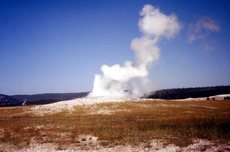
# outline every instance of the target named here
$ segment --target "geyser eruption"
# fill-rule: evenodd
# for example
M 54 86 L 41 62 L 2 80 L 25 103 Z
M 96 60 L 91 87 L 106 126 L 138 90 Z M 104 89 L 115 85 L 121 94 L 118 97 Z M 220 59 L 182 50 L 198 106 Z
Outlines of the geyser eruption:
M 138 23 L 142 36 L 137 38 L 133 39 L 131 43 L 131 47 L 135 54 L 135 61 L 125 61 L 123 65 L 116 64 L 111 66 L 105 65 L 101 66 L 102 75 L 97 74 L 95 75 L 94 84 L 92 92 L 89 96 L 98 96 L 121 97 L 133 96 L 138 97 L 144 95 L 144 93 L 148 92 L 151 87 L 151 82 L 148 78 L 150 66 L 155 62 L 156 62 L 159 57 L 160 50 L 158 46 L 159 40 L 164 37 L 168 38 L 172 38 L 179 32 L 180 28 L 176 15 L 166 15 L 162 13 L 159 9 L 151 5 L 144 5 L 140 13 L 141 18 Z

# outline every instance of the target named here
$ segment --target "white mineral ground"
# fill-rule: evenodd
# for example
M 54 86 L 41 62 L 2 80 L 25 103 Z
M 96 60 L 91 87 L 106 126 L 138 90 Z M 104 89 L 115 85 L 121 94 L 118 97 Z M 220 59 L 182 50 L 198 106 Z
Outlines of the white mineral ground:
M 0 144 L 0 147 L 1 151 L 8 152 L 16 151 L 21 152 L 90 152 L 143 152 L 179 152 L 177 151 L 184 152 L 197 152 L 201 151 L 208 152 L 213 152 L 226 151 L 226 152 L 230 150 L 230 142 L 219 144 L 216 143 L 218 142 L 213 141 L 198 139 L 192 141 L 194 142 L 186 147 L 180 147 L 173 144 L 171 144 L 165 145 L 163 140 L 156 140 L 156 139 L 149 141 L 149 145 L 147 148 L 144 143 L 140 143 L 140 144 L 135 146 L 129 145 L 118 145 L 110 147 L 105 147 L 101 146 L 99 141 L 96 139 L 98 138 L 91 135 L 80 135 L 76 141 L 76 144 L 73 144 L 63 149 L 58 148 L 58 145 L 51 143 L 46 143 L 40 144 L 35 141 L 37 140 L 31 139 L 29 146 L 21 149 L 19 149 L 12 145 L 8 144 Z M 84 138 L 84 141 L 80 142 L 78 142 L 79 138 L 81 141 L 81 138 Z
M 117 98 L 107 97 L 86 97 L 84 98 L 79 98 L 71 100 L 62 101 L 45 105 L 41 105 L 35 106 L 31 108 L 34 113 L 37 114 L 42 115 L 48 113 L 55 113 L 60 112 L 64 110 L 69 110 L 71 111 L 74 107 L 78 106 L 89 105 L 94 105 L 100 103 L 104 103 L 115 102 L 113 103 L 119 102 L 134 101 L 132 102 L 143 101 L 164 101 L 164 99 L 155 99 L 137 98 L 121 98 L 115 97 Z M 201 98 L 190 98 L 174 100 L 173 101 L 203 101 L 207 100 L 207 97 L 203 97 Z M 230 94 L 222 94 L 220 95 L 212 96 L 208 97 L 211 99 L 215 98 L 217 100 L 223 100 L 225 96 L 226 97 L 230 97 Z

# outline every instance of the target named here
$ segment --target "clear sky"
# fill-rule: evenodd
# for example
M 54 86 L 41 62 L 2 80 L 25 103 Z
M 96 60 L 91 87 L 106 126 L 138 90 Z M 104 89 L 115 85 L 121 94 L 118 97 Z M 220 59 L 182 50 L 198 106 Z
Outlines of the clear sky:
M 158 8 L 164 13 L 168 15 L 174 13 L 177 17 L 181 25 L 181 29 L 178 35 L 173 39 L 162 39 L 160 43 L 161 52 L 159 60 L 152 66 L 150 76 L 157 88 L 198 87 L 205 86 L 230 85 L 230 17 L 229 0 L 195 0 L 191 1 L 179 0 L 174 1 L 170 0 L 151 1 L 139 0 L 71 0 L 0 0 L 0 93 L 5 94 L 26 94 L 60 92 L 75 92 L 88 91 L 92 90 L 94 77 L 96 73 L 101 73 L 100 68 L 102 64 L 112 65 L 117 63 L 121 64 L 126 60 L 134 60 L 134 55 L 130 48 L 130 43 L 133 38 L 140 36 L 140 31 L 137 24 L 140 17 L 139 14 L 144 4 L 150 4 Z

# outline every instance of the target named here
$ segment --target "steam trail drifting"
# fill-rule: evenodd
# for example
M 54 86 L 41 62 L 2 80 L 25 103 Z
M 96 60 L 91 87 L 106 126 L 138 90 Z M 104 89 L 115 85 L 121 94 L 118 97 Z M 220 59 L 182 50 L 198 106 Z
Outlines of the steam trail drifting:
M 151 90 L 151 82 L 148 77 L 150 68 L 153 63 L 157 61 L 160 55 L 160 49 L 158 46 L 160 38 L 168 38 L 166 39 L 172 38 L 178 33 L 180 29 L 180 25 L 177 18 L 175 14 L 167 15 L 163 14 L 159 9 L 151 5 L 144 5 L 140 13 L 141 18 L 138 23 L 139 28 L 142 33 L 141 37 L 134 38 L 131 42 L 131 47 L 134 52 L 135 56 L 135 60 L 133 61 L 126 60 L 123 65 L 117 64 L 110 66 L 106 65 L 102 65 L 101 68 L 102 74 L 95 74 L 94 84 L 92 92 L 89 96 L 95 96 L 124 97 L 129 97 L 131 96 L 138 97 L 143 95 Z

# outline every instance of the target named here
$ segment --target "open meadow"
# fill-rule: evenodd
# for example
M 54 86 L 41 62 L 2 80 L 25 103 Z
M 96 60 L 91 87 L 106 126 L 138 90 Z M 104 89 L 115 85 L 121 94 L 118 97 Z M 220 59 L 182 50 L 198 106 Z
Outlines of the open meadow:
M 70 110 L 64 110 L 57 112 L 42 111 L 34 110 L 34 106 L 28 106 L 0 108 L 0 151 L 82 151 L 86 150 L 99 151 L 152 151 L 163 150 L 167 151 L 171 149 L 173 151 L 190 151 L 194 150 L 201 151 L 209 150 L 213 151 L 217 150 L 230 151 L 230 100 L 216 101 L 166 101 L 146 100 L 138 99 L 140 100 L 121 102 L 111 102 L 88 105 L 79 105 L 74 107 Z

